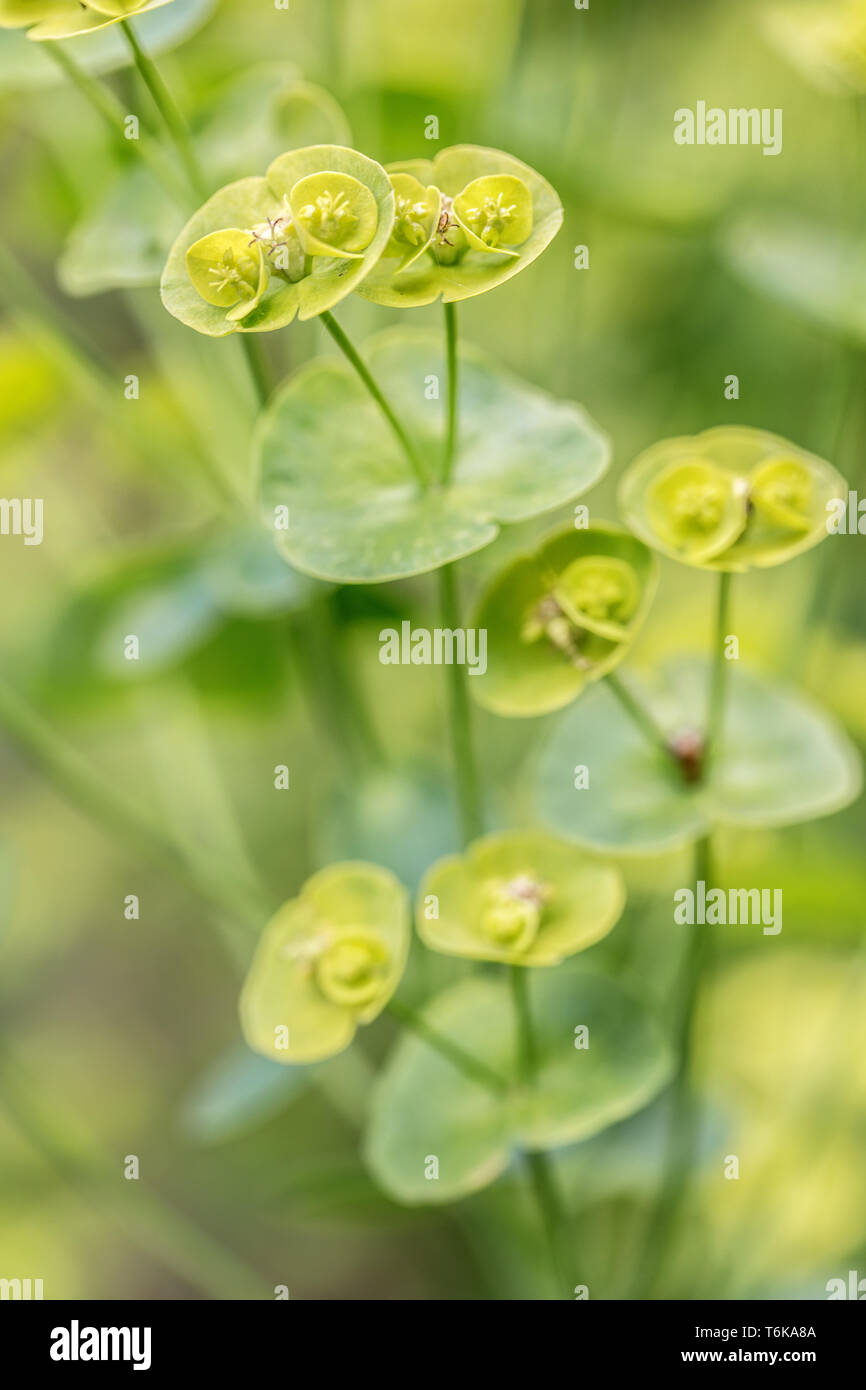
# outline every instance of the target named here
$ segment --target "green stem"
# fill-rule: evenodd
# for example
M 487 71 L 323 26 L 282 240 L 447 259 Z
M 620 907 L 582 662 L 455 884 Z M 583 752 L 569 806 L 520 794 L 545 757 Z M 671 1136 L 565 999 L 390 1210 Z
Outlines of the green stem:
M 174 99 L 154 62 L 141 46 L 129 20 L 122 20 L 120 24 L 132 53 L 136 68 L 155 105 L 172 141 L 176 148 L 191 186 L 200 198 L 205 199 L 209 196 L 209 189 L 195 155 L 188 127 Z
M 130 145 L 134 144 L 141 159 L 183 208 L 189 202 L 186 190 L 178 179 L 168 160 L 160 155 L 147 138 L 140 135 L 137 141 L 127 141 L 122 134 L 127 114 L 109 89 L 91 77 L 71 56 L 61 42 L 47 42 L 41 46 L 105 124 L 118 148 L 124 156 L 128 155 Z
M 571 1259 L 568 1236 L 570 1222 L 549 1157 L 545 1152 L 526 1152 L 525 1158 L 548 1250 L 554 1282 L 561 1298 L 571 1297 L 569 1270 Z M 538 1046 L 532 1019 L 528 988 L 527 966 L 513 965 L 508 968 L 516 1024 L 518 1073 L 523 1084 L 530 1087 L 536 1083 L 539 1058 Z
M 449 729 L 454 777 L 462 839 L 465 846 L 483 832 L 483 815 L 480 782 L 473 744 L 471 705 L 465 668 L 455 662 L 446 668 L 449 697 Z M 456 565 L 452 564 L 438 570 L 441 624 L 444 630 L 456 631 L 460 625 L 460 609 Z
M 262 409 L 266 408 L 271 392 L 268 370 L 261 344 L 248 333 L 240 332 L 238 335 L 242 351 L 249 373 L 258 406 Z
M 724 732 L 724 708 L 727 683 L 728 665 L 724 650 L 729 618 L 732 573 L 721 571 L 719 578 L 715 630 L 715 643 L 712 659 L 705 745 L 705 758 L 707 762 L 719 751 L 723 742 Z
M 442 477 L 443 486 L 447 486 L 451 481 L 456 453 L 459 385 L 459 371 L 457 349 L 457 327 L 456 306 L 452 303 L 444 303 L 446 334 L 446 349 L 448 376 L 447 387 L 446 432 Z
M 166 863 L 183 879 L 222 909 L 229 908 L 232 914 L 251 928 L 258 930 L 270 914 L 271 904 L 255 900 L 248 885 L 236 879 L 223 868 L 219 860 L 187 853 L 161 830 L 158 824 L 92 772 L 88 760 L 66 744 L 37 713 L 33 710 L 4 682 L 0 681 L 0 725 L 23 751 L 45 772 L 64 794 L 94 820 L 138 850 L 144 845 L 149 852 Z M 241 942 L 235 942 L 239 963 L 246 964 L 246 955 Z
M 656 1272 L 663 1266 L 676 1226 L 677 1218 L 688 1194 L 690 1176 L 698 1140 L 699 1106 L 692 1084 L 695 1009 L 709 954 L 709 928 L 695 924 L 690 929 L 680 973 L 674 1043 L 677 1061 L 670 1094 L 670 1111 L 660 1187 L 647 1224 L 642 1255 L 636 1275 L 633 1298 L 646 1298 L 654 1285 Z M 711 837 L 708 833 L 695 844 L 695 881 L 703 880 L 709 890 L 713 877 Z
M 387 1011 L 403 1025 L 415 1033 L 468 1078 L 489 1090 L 501 1095 L 509 1088 L 506 1080 L 478 1059 L 464 1050 L 445 1035 L 438 1032 L 419 1014 L 400 1001 L 392 999 L 387 1006 Z
M 274 1296 L 260 1275 L 138 1180 L 123 1181 L 120 1172 L 111 1172 L 91 1155 L 82 1155 L 80 1145 L 70 1142 L 68 1125 L 54 1107 L 39 1107 L 36 1097 L 39 1089 L 0 1053 L 0 1103 L 21 1135 L 68 1187 L 97 1211 L 106 1211 L 132 1243 L 210 1297 L 220 1300 L 261 1300 Z
M 319 317 L 324 326 L 353 367 L 372 397 L 376 402 L 405 454 L 421 487 L 426 490 L 428 484 L 422 464 L 408 435 L 371 373 L 346 334 L 340 325 L 329 311 L 324 311 Z
M 675 757 L 666 736 L 649 712 L 622 681 L 618 673 L 611 670 L 604 678 L 607 685 L 634 724 L 639 728 L 643 736 L 655 747 L 667 756 Z

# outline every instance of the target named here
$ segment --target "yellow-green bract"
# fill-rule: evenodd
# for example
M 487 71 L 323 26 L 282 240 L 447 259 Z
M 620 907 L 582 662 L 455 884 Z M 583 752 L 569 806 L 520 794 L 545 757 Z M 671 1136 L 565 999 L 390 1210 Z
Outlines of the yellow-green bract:
M 0 28 L 28 27 L 28 38 L 38 41 L 57 40 L 85 34 L 139 14 L 169 4 L 173 0 L 87 0 L 87 4 L 75 0 L 0 0 Z
M 269 332 L 289 324 L 298 315 L 302 321 L 323 313 L 356 288 L 387 247 L 394 219 L 394 193 L 383 167 L 351 148 L 318 144 L 285 153 L 273 161 L 264 177 L 249 177 L 226 185 L 211 197 L 186 225 L 170 251 L 161 282 L 162 302 L 172 315 L 202 334 L 219 337 L 234 332 Z M 265 280 L 261 287 L 250 265 L 238 265 L 246 248 L 257 272 L 261 254 Z M 227 287 L 233 284 L 237 293 L 229 304 Z
M 610 931 L 621 915 L 626 894 L 620 872 L 587 856 L 573 844 L 541 831 L 495 833 L 475 841 L 463 855 L 443 858 L 430 869 L 420 886 L 416 922 L 420 937 L 433 950 L 468 958 L 528 966 L 551 966 L 597 942 Z
M 404 971 L 409 943 L 409 904 L 405 889 L 389 871 L 369 863 L 353 862 L 332 865 L 309 878 L 298 897 L 284 904 L 264 930 L 240 997 L 240 1016 L 245 1039 L 253 1050 L 282 1063 L 315 1062 L 336 1054 L 349 1045 L 359 1024 L 369 1023 L 381 1012 L 394 992 Z
M 555 533 L 533 554 L 516 559 L 494 578 L 482 597 L 473 625 L 488 633 L 487 670 L 470 684 L 480 705 L 506 717 L 535 716 L 559 709 L 577 697 L 588 683 L 606 674 L 623 658 L 651 603 L 656 587 L 658 566 L 653 554 L 643 543 L 621 528 L 599 524 L 581 530 L 569 529 Z
M 465 144 L 444 150 L 432 160 L 414 160 L 387 166 L 395 191 L 397 212 L 394 235 L 386 254 L 357 290 L 363 297 L 394 308 L 426 305 L 441 297 L 446 302 L 456 302 L 490 290 L 530 265 L 546 248 L 562 225 L 563 209 L 555 189 L 535 170 L 503 151 Z
M 829 463 L 776 436 L 754 428 L 718 427 L 693 437 L 680 437 L 659 442 L 639 456 L 625 473 L 619 489 L 620 507 L 630 528 L 648 544 L 682 562 L 696 567 L 735 572 L 778 565 L 817 544 L 827 533 L 828 504 L 847 495 L 847 483 Z

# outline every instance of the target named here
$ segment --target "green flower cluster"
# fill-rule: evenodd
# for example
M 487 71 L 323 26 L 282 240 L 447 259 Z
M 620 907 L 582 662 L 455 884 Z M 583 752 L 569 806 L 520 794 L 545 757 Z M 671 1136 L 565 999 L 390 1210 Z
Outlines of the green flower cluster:
M 0 0 L 0 28 L 27 28 L 27 37 L 36 41 L 58 40 L 92 32 L 170 3 L 173 0 L 87 0 L 86 4 L 77 0 Z

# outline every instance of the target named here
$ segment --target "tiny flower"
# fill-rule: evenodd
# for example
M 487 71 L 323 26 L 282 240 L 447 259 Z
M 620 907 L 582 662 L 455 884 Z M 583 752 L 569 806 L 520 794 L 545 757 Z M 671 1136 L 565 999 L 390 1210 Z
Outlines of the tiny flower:
M 332 171 L 326 171 L 301 178 L 288 193 L 288 204 L 306 253 L 312 256 L 320 255 L 360 258 L 369 246 L 377 229 L 378 215 L 376 200 L 370 190 L 356 178 Z
M 487 671 L 474 680 L 472 688 L 479 704 L 508 717 L 538 715 L 561 707 L 578 696 L 587 683 L 605 675 L 622 659 L 653 597 L 657 567 L 648 548 L 621 529 L 597 525 L 582 531 L 571 529 L 555 534 L 535 553 L 512 562 L 495 578 L 482 597 L 473 625 L 488 633 Z
M 528 239 L 533 229 L 532 195 L 522 179 L 506 174 L 475 179 L 453 199 L 453 210 L 471 248 L 518 256 L 516 248 Z
M 846 495 L 847 484 L 829 463 L 761 430 L 722 426 L 696 437 L 665 440 L 645 451 L 627 470 L 620 487 L 620 503 L 628 524 L 645 541 L 686 564 L 731 572 L 776 565 L 814 546 L 826 533 L 827 505 Z
M 251 240 L 248 232 L 240 229 L 222 229 L 201 239 L 190 247 L 185 256 L 190 279 L 198 292 L 207 303 L 227 310 L 227 318 L 233 322 L 246 317 L 260 302 L 268 282 L 268 274 L 263 249 L 257 240 Z
M 358 1025 L 371 1022 L 387 1004 L 402 976 L 408 950 L 408 899 L 402 885 L 386 870 L 364 862 L 332 865 L 309 879 L 298 897 L 283 906 L 265 929 L 243 988 L 240 1004 L 242 1028 L 250 1048 L 283 1063 L 314 1062 L 338 1053 L 350 1044 Z
M 421 939 L 433 950 L 473 959 L 531 966 L 550 966 L 594 944 L 609 932 L 621 915 L 626 895 L 617 869 L 592 859 L 573 844 L 540 831 L 493 834 L 475 841 L 463 855 L 441 859 L 429 870 L 419 890 L 416 920 Z M 437 905 L 435 914 L 428 911 L 431 901 Z

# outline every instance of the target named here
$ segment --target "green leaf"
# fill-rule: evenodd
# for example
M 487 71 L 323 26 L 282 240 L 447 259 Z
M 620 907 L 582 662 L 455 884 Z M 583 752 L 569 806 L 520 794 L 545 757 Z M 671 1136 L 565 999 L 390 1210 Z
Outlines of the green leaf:
M 236 1046 L 217 1059 L 196 1082 L 184 1101 L 181 1114 L 183 1129 L 199 1143 L 219 1143 L 243 1133 L 268 1119 L 305 1091 L 314 1078 L 313 1070 L 303 1067 L 289 1068 L 250 1052 L 246 1047 Z
M 597 942 L 613 928 L 624 908 L 625 888 L 618 870 L 580 855 L 573 844 L 536 830 L 487 835 L 471 844 L 464 854 L 442 859 L 432 866 L 419 889 L 416 923 L 419 934 L 430 949 L 467 958 L 528 966 L 551 966 Z M 436 900 L 436 917 L 427 916 L 429 901 Z
M 364 1144 L 365 1159 L 374 1177 L 392 1198 L 407 1205 L 449 1203 L 485 1188 L 505 1172 L 516 1150 L 550 1150 L 592 1136 L 648 1104 L 669 1076 L 670 1058 L 660 1031 L 641 1003 L 607 977 L 571 964 L 554 969 L 529 972 L 528 987 L 541 1064 L 533 1087 L 512 1083 L 505 1094 L 494 1093 L 468 1078 L 418 1036 L 405 1035 L 389 1059 L 374 1089 L 370 1121 Z M 517 1041 L 509 991 L 501 981 L 466 980 L 437 997 L 423 1010 L 426 1022 L 503 1076 L 514 1076 Z M 575 1028 L 587 1027 L 589 1047 L 575 1048 Z M 431 1157 L 438 1159 L 438 1179 L 427 1179 Z
M 95 32 L 124 19 L 161 8 L 174 0 L 98 0 L 98 4 L 88 4 L 74 0 L 46 0 L 41 4 L 31 1 L 30 10 L 39 21 L 27 29 L 27 37 L 36 42 L 67 39 Z M 0 0 L 0 16 L 3 9 L 22 10 L 21 0 Z
M 457 302 L 492 289 L 526 268 L 545 250 L 563 223 L 563 209 L 556 191 L 539 173 L 507 153 L 478 146 L 464 145 L 440 151 L 432 161 L 414 160 L 388 166 L 389 174 L 409 174 L 423 186 L 438 188 L 448 201 L 445 212 L 454 202 L 448 225 L 438 233 L 424 253 L 405 268 L 386 256 L 358 288 L 359 295 L 384 305 L 403 308 L 430 304 L 441 296 L 444 302 Z M 472 214 L 480 229 L 491 224 L 477 204 L 486 197 L 500 198 L 509 211 L 500 231 L 492 234 L 491 241 L 498 237 L 502 244 L 494 249 L 482 240 L 462 218 Z
M 506 717 L 539 715 L 562 707 L 578 696 L 588 683 L 602 677 L 624 657 L 654 597 L 658 566 L 651 551 L 627 531 L 599 524 L 583 530 L 570 529 L 555 533 L 532 554 L 513 561 L 495 577 L 481 599 L 472 625 L 487 632 L 487 669 L 469 684 L 479 704 Z
M 408 900 L 404 887 L 386 870 L 372 864 L 357 862 L 330 865 L 307 880 L 299 896 L 281 907 L 262 935 L 241 994 L 240 1011 L 243 1034 L 252 1049 L 283 1064 L 318 1061 L 337 1054 L 350 1044 L 358 1025 L 371 1022 L 383 1010 L 403 975 L 409 947 Z
M 285 557 L 300 570 L 341 583 L 372 583 L 426 572 L 485 547 L 498 535 L 499 523 L 522 521 L 563 504 L 590 488 L 605 471 L 609 457 L 608 441 L 579 406 L 556 400 L 505 373 L 476 350 L 464 344 L 460 355 L 461 406 L 458 451 L 451 486 L 422 493 L 376 404 L 348 365 L 325 358 L 306 365 L 293 377 L 263 415 L 257 437 L 263 515 L 272 519 L 274 507 L 289 506 L 290 528 L 278 534 Z M 447 369 L 440 337 L 396 328 L 376 336 L 365 345 L 365 358 L 388 398 L 393 401 L 431 476 L 439 469 L 444 431 L 444 400 L 426 400 L 425 385 L 432 375 L 444 383 Z
M 72 230 L 57 266 L 59 283 L 66 294 L 77 297 L 97 294 L 113 288 L 125 288 L 156 284 L 177 227 L 178 211 L 173 200 L 145 168 L 135 167 L 114 181 L 108 191 Z
M 788 213 L 751 214 L 733 221 L 722 232 L 721 251 L 734 273 L 761 294 L 801 314 L 837 336 L 862 344 L 866 339 L 866 251 L 859 236 Z
M 695 435 L 663 440 L 643 452 L 629 467 L 620 482 L 619 501 L 623 516 L 632 530 L 650 545 L 677 560 L 695 567 L 735 572 L 778 565 L 818 544 L 828 533 L 828 510 L 834 501 L 847 498 L 847 483 L 829 463 L 772 434 L 754 429 L 726 425 Z
M 720 823 L 747 827 L 787 825 L 836 812 L 858 796 L 862 779 L 858 754 L 843 732 L 828 716 L 791 691 L 737 666 L 729 672 L 723 736 L 706 785 L 686 782 L 673 758 L 649 744 L 604 684 L 595 687 L 562 718 L 543 748 L 536 772 L 536 800 L 543 820 L 580 843 L 597 849 L 655 852 L 694 840 Z M 668 664 L 651 683 L 629 682 L 669 736 L 703 728 L 707 710 L 709 666 L 701 657 L 685 657 Z M 589 768 L 589 787 L 576 791 L 573 770 L 579 764 Z
M 318 145 L 285 153 L 272 162 L 265 177 L 245 177 L 219 190 L 195 213 L 172 246 L 161 281 L 162 300 L 171 315 L 207 336 L 221 337 L 235 331 L 248 332 L 273 331 L 289 324 L 297 314 L 303 321 L 324 312 L 356 288 L 381 255 L 389 239 L 393 220 L 394 194 L 383 168 L 355 150 L 333 145 Z M 271 279 L 257 308 L 240 321 L 203 299 L 190 279 L 186 255 L 196 243 L 225 228 L 248 229 L 251 239 L 266 247 Z M 306 179 L 324 179 L 330 172 L 332 189 L 319 184 L 316 202 L 345 193 L 346 186 L 362 186 L 350 214 L 364 221 L 362 252 L 350 238 L 344 255 L 329 253 L 339 243 L 329 238 L 313 238 L 303 229 L 303 245 L 294 224 L 301 209 L 290 209 L 292 191 Z

